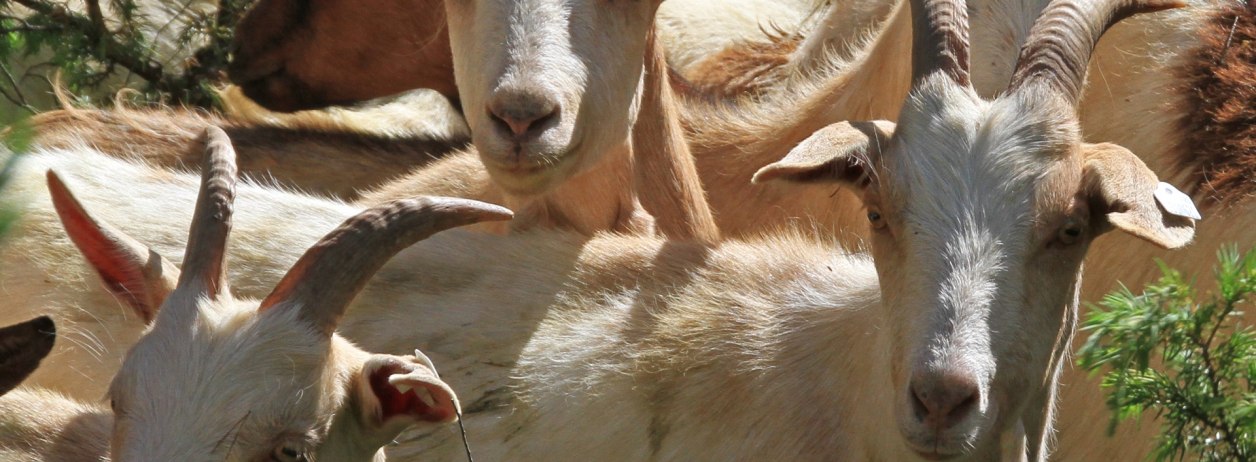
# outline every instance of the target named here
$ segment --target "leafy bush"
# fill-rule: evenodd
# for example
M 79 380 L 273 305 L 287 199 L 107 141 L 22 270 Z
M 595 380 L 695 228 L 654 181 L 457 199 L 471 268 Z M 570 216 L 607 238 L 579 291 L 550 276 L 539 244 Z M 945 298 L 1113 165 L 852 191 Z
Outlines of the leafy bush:
M 1092 372 L 1107 366 L 1101 383 L 1107 394 L 1107 404 L 1114 412 L 1112 426 L 1150 411 L 1160 417 L 1161 430 L 1154 455 L 1157 460 L 1199 459 L 1209 461 L 1252 460 L 1256 453 L 1256 344 L 1252 329 L 1243 322 L 1243 311 L 1256 295 L 1256 251 L 1241 256 L 1235 248 L 1221 249 L 1215 274 L 1218 288 L 1208 294 L 1201 293 L 1179 272 L 1161 264 L 1163 277 L 1139 296 L 1125 289 L 1109 294 L 1085 321 L 1083 329 L 1092 333 L 1079 354 L 1079 364 Z
M 10 179 L 14 167 L 18 159 L 18 155 L 26 151 L 33 133 L 29 123 L 24 119 L 0 131 L 0 153 L 11 153 L 0 167 L 0 244 L 3 237 L 16 220 L 17 216 L 17 211 L 14 204 L 9 203 L 4 195 L 5 187 Z
M 85 0 L 73 3 L 48 0 L 0 0 L 0 91 L 9 104 L 32 113 L 45 108 L 33 102 L 30 87 L 57 71 L 61 73 L 63 85 L 73 94 L 84 99 L 99 98 L 107 102 L 120 87 L 135 88 L 135 103 L 157 102 L 210 108 L 216 104 L 213 86 L 223 81 L 234 28 L 253 0 L 109 0 L 102 5 L 101 0 Z M 24 61 L 25 73 L 16 69 L 18 61 Z

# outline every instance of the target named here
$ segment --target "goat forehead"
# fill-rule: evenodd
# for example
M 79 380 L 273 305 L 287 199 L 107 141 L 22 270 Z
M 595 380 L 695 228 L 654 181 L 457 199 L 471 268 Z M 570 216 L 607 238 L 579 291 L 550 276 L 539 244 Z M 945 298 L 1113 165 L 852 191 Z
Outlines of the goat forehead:
M 950 86 L 932 89 L 926 85 L 922 91 L 913 94 L 904 108 L 891 151 L 883 160 L 882 181 L 885 194 L 903 212 L 905 220 L 927 229 L 959 231 L 966 226 L 992 226 L 994 231 L 1012 229 L 1029 222 L 1034 215 L 1035 195 L 1042 179 L 1059 167 L 1061 156 L 1072 152 L 1072 143 L 1076 138 L 1076 124 L 1022 97 L 1011 96 L 991 101 L 980 100 L 971 90 Z
M 115 394 L 124 393 L 128 408 L 148 416 L 218 422 L 225 419 L 235 423 L 241 416 L 226 415 L 222 409 L 243 409 L 257 413 L 282 414 L 295 420 L 303 414 L 312 415 L 340 397 L 335 396 L 337 374 L 328 374 L 329 342 L 301 324 L 284 316 L 258 316 L 246 311 L 233 314 L 202 313 L 191 326 L 157 325 L 131 352 L 115 386 Z M 178 396 L 196 399 L 158 399 Z M 259 393 L 259 385 L 264 385 L 265 392 Z

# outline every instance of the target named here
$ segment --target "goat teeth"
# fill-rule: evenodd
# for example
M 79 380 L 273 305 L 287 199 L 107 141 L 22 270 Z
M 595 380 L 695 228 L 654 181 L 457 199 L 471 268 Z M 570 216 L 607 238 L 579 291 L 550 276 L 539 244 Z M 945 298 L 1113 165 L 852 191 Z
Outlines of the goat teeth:
M 425 388 L 416 389 L 416 393 L 421 400 L 429 407 L 436 407 L 436 402 L 433 396 L 430 391 Z
M 391 376 L 388 380 L 390 385 L 394 386 L 398 393 L 403 394 L 415 388 L 406 380 L 406 376 L 398 374 Z

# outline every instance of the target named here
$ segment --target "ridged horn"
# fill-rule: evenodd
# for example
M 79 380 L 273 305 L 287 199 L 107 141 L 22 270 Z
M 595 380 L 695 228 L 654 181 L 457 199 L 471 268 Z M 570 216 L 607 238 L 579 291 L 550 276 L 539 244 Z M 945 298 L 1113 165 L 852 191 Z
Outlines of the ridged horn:
M 233 206 L 237 176 L 236 155 L 229 138 L 220 128 L 211 126 L 204 131 L 205 155 L 202 168 L 202 180 L 190 229 L 189 236 L 176 291 L 196 291 L 214 300 L 227 291 L 225 255 L 227 241 L 232 225 Z
M 446 229 L 485 221 L 510 219 L 513 213 L 502 207 L 472 200 L 436 197 L 421 197 L 394 201 L 365 211 L 347 220 L 308 250 L 295 264 L 260 305 L 259 310 L 266 310 L 281 304 L 302 311 L 299 316 L 327 335 L 334 332 L 340 318 L 351 301 L 365 286 L 369 279 L 395 254 L 421 240 Z
M 1061 92 L 1075 106 L 1080 99 L 1087 68 L 1093 51 L 1100 38 L 1112 25 L 1134 14 L 1157 11 L 1185 6 L 1183 0 L 1058 0 L 1051 3 L 1037 19 L 1021 50 L 1009 89 L 1016 90 L 1038 80 Z
M 912 61 L 913 82 L 917 82 L 927 76 L 939 71 L 943 72 L 959 85 L 970 86 L 969 69 L 969 28 L 966 5 L 963 0 L 912 0 L 913 36 Z

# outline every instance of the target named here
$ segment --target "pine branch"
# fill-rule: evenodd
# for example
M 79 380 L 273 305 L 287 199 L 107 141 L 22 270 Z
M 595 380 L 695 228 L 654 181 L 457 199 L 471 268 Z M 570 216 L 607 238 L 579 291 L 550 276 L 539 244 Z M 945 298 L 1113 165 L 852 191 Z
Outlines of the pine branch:
M 161 65 L 146 58 L 137 56 L 127 51 L 127 47 L 117 41 L 109 32 L 103 21 L 103 14 L 99 21 L 69 12 L 64 7 L 41 0 L 13 0 L 17 3 L 45 16 L 64 27 L 92 38 L 99 46 L 93 53 L 98 53 L 104 61 L 124 67 L 161 90 L 168 90 L 173 87 Z M 88 0 L 89 10 L 99 10 L 99 3 L 95 0 Z

